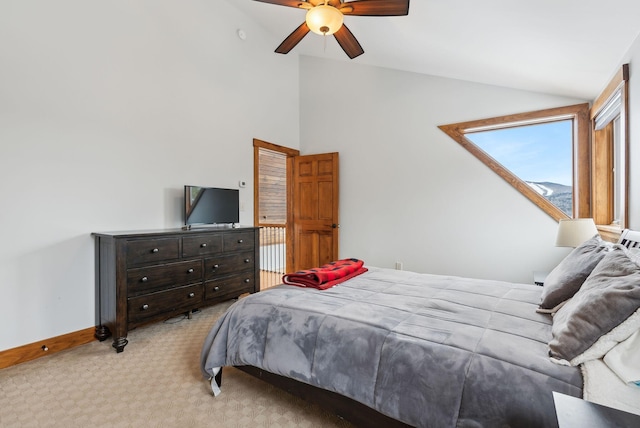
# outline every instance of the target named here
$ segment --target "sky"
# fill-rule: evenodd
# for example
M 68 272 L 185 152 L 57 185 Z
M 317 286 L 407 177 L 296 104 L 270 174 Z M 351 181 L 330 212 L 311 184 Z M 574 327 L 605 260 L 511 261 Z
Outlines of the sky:
M 572 186 L 572 120 L 553 122 L 465 134 L 465 136 L 497 161 L 524 181 L 541 182 L 552 182 Z

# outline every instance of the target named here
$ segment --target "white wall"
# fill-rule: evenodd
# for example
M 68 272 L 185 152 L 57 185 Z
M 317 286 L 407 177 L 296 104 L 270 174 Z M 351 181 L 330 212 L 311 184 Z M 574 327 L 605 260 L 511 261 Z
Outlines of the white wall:
M 557 223 L 440 130 L 436 126 L 447 124 L 579 103 L 585 101 L 360 65 L 343 61 L 329 61 L 302 56 L 300 72 L 305 78 L 301 85 L 301 150 L 303 154 L 338 151 L 340 155 L 340 252 L 341 257 L 357 257 L 374 266 L 393 267 L 396 261 L 404 262 L 404 269 L 422 272 L 500 279 L 531 283 L 533 270 L 551 270 L 569 250 L 554 247 Z
M 550 270 L 568 250 L 553 247 L 557 224 L 438 129 L 437 125 L 582 102 L 576 100 L 358 65 L 354 63 L 306 58 L 276 55 L 261 28 L 231 5 L 236 0 L 182 0 L 94 1 L 76 0 L 4 0 L 0 5 L 0 235 L 4 244 L 0 248 L 0 351 L 94 325 L 94 269 L 92 232 L 170 227 L 181 224 L 182 185 L 189 183 L 235 188 L 241 178 L 250 184 L 240 192 L 245 206 L 241 222 L 252 223 L 252 141 L 254 137 L 312 153 L 339 151 L 341 160 L 341 256 L 361 257 L 369 264 L 390 267 L 402 260 L 406 270 L 531 282 L 531 270 Z M 631 63 L 631 227 L 640 228 L 640 199 L 633 197 L 633 189 L 640 189 L 639 150 L 635 150 L 640 132 L 640 85 L 632 85 L 640 55 L 639 40 L 627 53 Z M 235 36 L 238 27 L 247 30 L 246 42 Z M 299 75 L 306 76 L 299 89 Z
M 241 178 L 249 184 L 240 193 L 245 209 L 241 214 L 241 223 L 251 225 L 253 204 L 253 137 L 298 148 L 298 60 L 274 54 L 272 45 L 266 45 L 260 29 L 227 1 L 183 0 L 97 1 L 75 0 L 4 0 L 0 6 L 0 231 L 0 351 L 89 327 L 95 323 L 93 242 L 90 232 L 172 227 L 181 225 L 182 185 L 197 184 L 236 188 Z M 247 30 L 246 42 L 235 35 L 238 27 Z

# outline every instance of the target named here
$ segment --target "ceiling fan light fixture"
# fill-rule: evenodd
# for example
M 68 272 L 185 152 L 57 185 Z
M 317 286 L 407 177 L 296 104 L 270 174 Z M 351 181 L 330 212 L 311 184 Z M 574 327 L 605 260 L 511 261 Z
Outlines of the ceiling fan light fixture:
M 309 9 L 306 15 L 306 23 L 310 30 L 315 33 L 321 35 L 331 35 L 338 31 L 342 27 L 344 20 L 344 15 L 336 8 L 330 5 L 322 4 Z

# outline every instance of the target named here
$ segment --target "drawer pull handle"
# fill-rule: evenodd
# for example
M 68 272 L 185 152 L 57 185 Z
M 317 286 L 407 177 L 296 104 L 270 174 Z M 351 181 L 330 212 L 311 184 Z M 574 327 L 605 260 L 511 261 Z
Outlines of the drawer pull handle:
M 250 283 L 250 279 L 248 278 L 247 278 L 243 281 L 246 283 Z
M 200 248 L 204 248 L 208 246 L 207 245 L 206 243 L 202 243 L 200 246 L 202 247 Z
M 149 305 L 148 304 L 144 304 L 141 308 L 143 310 L 147 310 L 149 309 Z
M 143 282 L 143 283 L 148 281 L 148 278 L 149 277 L 145 276 L 141 278 L 141 282 Z
M 219 268 L 219 266 L 220 265 L 216 264 L 214 265 L 213 266 L 213 270 L 215 270 Z
M 189 294 L 188 297 L 191 298 L 195 297 L 195 292 L 194 294 L 193 292 Z
M 219 285 L 218 287 L 217 285 L 215 288 L 214 286 L 214 291 L 219 291 L 220 289 Z
M 243 239 L 239 239 L 238 242 L 240 244 L 242 244 L 244 242 Z
M 250 261 L 250 259 L 248 258 L 246 259 L 244 259 L 245 264 L 246 263 L 249 263 Z
M 195 269 L 191 268 L 186 272 L 188 273 L 192 273 L 195 271 L 193 270 Z
M 154 253 L 158 253 L 159 251 L 159 249 L 157 248 L 155 248 L 150 252 Z

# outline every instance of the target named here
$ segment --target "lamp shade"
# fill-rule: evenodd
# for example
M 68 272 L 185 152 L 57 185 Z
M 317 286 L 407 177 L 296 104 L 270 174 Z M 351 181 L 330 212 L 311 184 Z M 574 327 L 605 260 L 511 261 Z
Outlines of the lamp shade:
M 579 219 L 564 219 L 560 220 L 559 225 L 556 243 L 556 246 L 563 247 L 577 247 L 598 233 L 597 229 L 592 218 L 581 218 Z
M 344 20 L 344 16 L 339 10 L 332 6 L 328 5 L 318 5 L 308 10 L 306 17 L 306 23 L 310 30 L 315 33 L 321 35 L 331 35 L 338 31 L 342 27 Z

